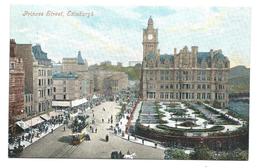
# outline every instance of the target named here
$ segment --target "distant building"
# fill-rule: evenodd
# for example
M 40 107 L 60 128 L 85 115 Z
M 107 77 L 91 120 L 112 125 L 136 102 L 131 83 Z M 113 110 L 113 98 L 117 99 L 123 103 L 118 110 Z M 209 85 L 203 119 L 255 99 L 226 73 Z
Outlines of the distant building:
M 112 65 L 111 61 L 103 61 L 105 62 L 101 62 L 100 65 Z
M 124 66 L 123 65 L 121 62 L 117 62 L 117 66 L 120 67 Z
M 107 75 L 104 79 L 103 86 L 103 94 L 106 96 L 111 96 L 116 93 L 120 91 L 120 90 L 127 89 L 128 85 L 128 75 L 126 73 L 122 72 L 114 72 L 112 73 Z
M 62 72 L 62 64 L 60 63 L 53 63 L 53 68 L 52 73 L 54 74 L 60 72 Z
M 124 88 L 127 88 L 128 86 L 128 76 L 126 73 L 122 72 L 118 72 L 106 71 L 98 69 L 93 69 L 91 72 L 92 76 L 93 74 L 94 82 L 94 89 L 97 94 L 108 95 L 114 94 L 116 92 Z
M 90 97 L 92 96 L 94 91 L 94 87 L 93 76 L 89 74 L 88 69 L 88 63 L 86 59 L 84 61 L 79 50 L 78 53 L 77 57 L 73 58 L 63 58 L 62 63 L 62 72 L 71 73 L 69 72 L 76 73 L 78 76 L 79 80 L 84 81 L 81 92 L 82 92 L 84 98 L 85 97 Z
M 23 66 L 23 59 L 18 57 L 17 56 L 16 48 L 16 44 L 15 40 L 11 39 L 10 42 L 10 50 L 9 79 L 9 128 L 10 132 L 14 134 L 16 132 L 15 129 L 15 122 L 19 120 L 23 119 L 26 117 L 26 113 L 24 111 L 24 78 L 25 78 Z
M 87 72 L 88 70 L 88 64 L 87 60 L 83 60 L 82 55 L 81 57 L 81 53 L 82 52 L 78 51 L 78 55 L 77 57 L 69 58 L 63 58 L 62 63 L 62 72 Z
M 58 73 L 53 74 L 53 86 L 54 84 L 53 91 L 53 107 L 62 109 L 65 108 L 72 107 L 70 108 L 77 107 L 80 105 L 82 105 L 87 102 L 86 95 L 86 91 L 84 90 L 84 86 L 85 86 L 87 81 L 83 79 L 82 79 L 74 72 L 62 72 Z
M 229 98 L 228 93 L 228 76 L 230 68 L 230 63 L 227 57 L 223 55 L 222 51 L 220 50 L 205 52 L 199 52 L 197 46 L 193 46 L 190 51 L 186 45 L 178 54 L 175 48 L 173 54 L 167 54 L 161 55 L 158 46 L 158 29 L 154 28 L 151 16 L 148 21 L 148 25 L 146 29 L 143 29 L 143 53 L 142 72 L 140 85 L 141 89 L 141 95 L 144 100 L 169 101 L 184 101 L 195 102 L 199 101 L 206 102 L 218 107 L 227 107 Z

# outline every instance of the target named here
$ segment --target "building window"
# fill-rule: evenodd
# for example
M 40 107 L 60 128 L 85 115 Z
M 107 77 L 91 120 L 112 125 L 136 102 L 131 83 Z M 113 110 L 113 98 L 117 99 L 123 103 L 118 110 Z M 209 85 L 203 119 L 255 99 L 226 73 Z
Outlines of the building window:
M 174 99 L 174 93 L 171 92 L 170 95 L 170 99 Z
M 16 64 L 12 63 L 11 62 L 10 67 L 11 70 L 15 69 L 15 65 Z
M 161 89 L 164 89 L 164 85 L 162 83 L 160 86 Z
M 41 79 L 38 80 L 39 86 L 41 86 Z
M 164 99 L 164 93 L 162 91 L 160 94 L 160 99 Z
M 169 98 L 169 94 L 167 93 L 165 93 L 165 99 L 168 99 Z
M 63 90 L 63 92 L 66 92 L 66 87 L 64 87 Z
M 176 99 L 179 99 L 179 95 L 180 94 L 176 93 Z
M 170 89 L 173 89 L 173 84 L 170 84 Z
M 63 95 L 63 99 L 66 100 L 66 95 Z
M 56 95 L 53 95 L 53 99 L 56 100 Z
M 201 94 L 199 93 L 197 93 L 197 99 L 201 99 Z
M 206 89 L 206 85 L 204 83 L 202 86 L 202 89 Z
M 205 99 L 205 93 L 202 93 L 202 99 Z
M 53 87 L 53 92 L 56 92 L 56 87 Z
M 209 93 L 207 93 L 207 99 L 211 99 L 211 94 Z
M 210 89 L 210 85 L 207 85 L 207 89 Z

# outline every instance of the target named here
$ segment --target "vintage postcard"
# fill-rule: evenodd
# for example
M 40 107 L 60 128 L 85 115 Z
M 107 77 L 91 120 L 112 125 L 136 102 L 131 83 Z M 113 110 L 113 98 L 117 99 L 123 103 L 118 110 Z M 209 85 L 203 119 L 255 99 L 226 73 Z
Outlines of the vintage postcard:
M 249 160 L 249 110 L 251 9 L 247 7 L 186 7 L 160 6 L 100 6 L 76 5 L 72 6 L 50 5 L 17 5 L 10 5 L 10 41 L 9 70 L 9 121 L 8 158 L 62 158 L 85 159 L 147 159 L 162 160 L 166 159 L 177 160 Z

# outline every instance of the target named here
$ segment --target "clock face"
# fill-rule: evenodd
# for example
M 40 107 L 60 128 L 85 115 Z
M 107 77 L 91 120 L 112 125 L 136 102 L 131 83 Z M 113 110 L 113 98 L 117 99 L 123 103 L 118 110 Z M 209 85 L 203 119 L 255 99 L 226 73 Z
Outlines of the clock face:
M 149 40 L 153 39 L 153 35 L 152 34 L 148 34 L 148 40 Z

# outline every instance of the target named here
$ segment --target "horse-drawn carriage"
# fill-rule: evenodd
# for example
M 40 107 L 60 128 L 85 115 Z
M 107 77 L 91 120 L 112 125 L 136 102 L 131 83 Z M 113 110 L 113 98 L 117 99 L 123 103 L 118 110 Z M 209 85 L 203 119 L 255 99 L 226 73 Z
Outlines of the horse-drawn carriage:
M 127 154 L 122 154 L 122 152 L 121 151 L 117 152 L 119 151 L 113 151 L 111 154 L 111 159 L 133 159 L 137 156 L 136 155 L 135 153 L 130 154 L 128 151 Z

